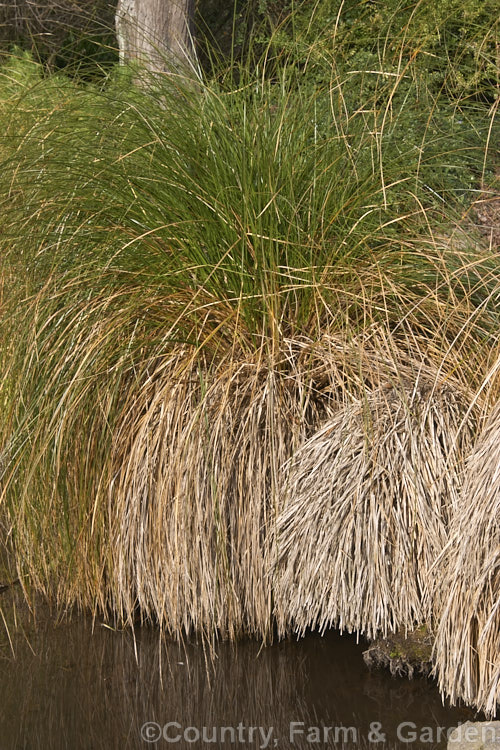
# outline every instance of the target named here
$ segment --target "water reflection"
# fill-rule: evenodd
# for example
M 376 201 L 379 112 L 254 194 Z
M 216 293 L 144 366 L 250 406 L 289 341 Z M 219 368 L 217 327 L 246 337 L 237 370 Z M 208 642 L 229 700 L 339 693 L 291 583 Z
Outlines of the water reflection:
M 135 642 L 130 633 L 113 632 L 85 618 L 55 626 L 50 619 L 40 621 L 37 630 L 15 635 L 14 643 L 15 659 L 5 636 L 0 634 L 0 750 L 102 750 L 155 747 L 165 748 L 256 747 L 309 748 L 327 747 L 344 748 L 446 748 L 446 741 L 407 742 L 397 738 L 397 726 L 403 722 L 412 723 L 401 731 L 407 740 L 424 727 L 451 727 L 474 716 L 470 710 L 443 708 L 437 689 L 424 680 L 404 681 L 382 673 L 368 673 L 362 660 L 362 649 L 353 638 L 332 632 L 322 638 L 313 634 L 299 642 L 287 641 L 262 650 L 257 642 L 217 645 L 214 667 L 207 669 L 206 655 L 200 645 L 179 646 L 171 644 L 161 647 L 154 629 L 144 628 L 137 630 Z M 146 721 L 166 725 L 166 736 L 171 739 L 150 743 L 141 739 L 141 729 Z M 379 735 L 369 735 L 375 721 L 380 725 Z M 206 726 L 205 743 L 196 737 Z M 374 742 L 384 732 L 387 742 Z M 154 740 L 155 725 L 151 725 L 149 738 Z M 333 728 L 325 735 L 324 726 Z

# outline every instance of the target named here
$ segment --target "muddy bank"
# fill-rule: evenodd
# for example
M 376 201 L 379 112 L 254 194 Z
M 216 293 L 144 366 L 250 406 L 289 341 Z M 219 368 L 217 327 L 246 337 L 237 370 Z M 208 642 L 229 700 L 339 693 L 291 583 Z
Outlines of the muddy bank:
M 411 679 L 417 675 L 426 676 L 430 674 L 433 665 L 431 658 L 433 642 L 433 637 L 426 626 L 422 626 L 411 632 L 399 631 L 386 637 L 380 637 L 372 641 L 369 646 L 363 653 L 365 663 L 369 669 L 388 669 L 392 675 L 405 676 Z

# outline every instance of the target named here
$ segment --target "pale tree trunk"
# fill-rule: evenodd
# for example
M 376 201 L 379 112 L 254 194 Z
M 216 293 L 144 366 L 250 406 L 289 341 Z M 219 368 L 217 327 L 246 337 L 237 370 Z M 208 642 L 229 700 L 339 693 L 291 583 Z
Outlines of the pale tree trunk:
M 193 42 L 193 23 L 195 0 L 118 0 L 116 15 L 116 29 L 121 62 L 136 60 L 153 72 L 176 72 L 187 73 L 192 72 L 196 60 Z

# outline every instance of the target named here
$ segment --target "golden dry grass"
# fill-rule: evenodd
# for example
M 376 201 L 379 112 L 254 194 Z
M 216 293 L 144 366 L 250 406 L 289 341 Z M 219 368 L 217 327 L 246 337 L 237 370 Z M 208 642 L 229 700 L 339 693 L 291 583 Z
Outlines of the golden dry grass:
M 186 368 L 184 357 L 158 365 L 162 373 L 154 372 L 139 390 L 134 384 L 121 427 L 116 430 L 113 449 L 113 482 L 110 503 L 112 587 L 116 590 L 114 606 L 119 612 L 130 613 L 137 604 L 144 615 L 159 622 L 170 634 L 182 631 L 214 632 L 234 638 L 244 633 L 268 634 L 271 617 L 271 593 L 263 578 L 266 530 L 273 507 L 269 500 L 277 470 L 303 432 L 304 409 L 279 372 L 259 363 L 258 358 L 244 362 L 224 361 L 208 375 L 200 370 L 197 362 Z
M 245 633 L 270 639 L 272 630 L 272 594 L 265 567 L 268 556 L 268 530 L 273 524 L 278 469 L 323 417 L 328 404 L 336 397 L 335 371 L 305 341 L 285 344 L 272 363 L 264 350 L 252 356 L 225 356 L 209 366 L 195 348 L 181 347 L 174 353 L 145 360 L 120 385 L 119 412 L 113 424 L 112 437 L 100 470 L 85 458 L 85 451 L 74 451 L 69 475 L 61 464 L 62 481 L 72 500 L 75 545 L 72 554 L 73 564 L 67 567 L 63 544 L 50 561 L 38 550 L 46 564 L 32 563 L 34 587 L 56 593 L 62 607 L 72 603 L 107 612 L 119 621 L 131 623 L 139 612 L 142 619 L 156 622 L 165 633 L 178 637 L 191 632 L 235 638 Z M 87 456 L 98 456 L 106 420 L 111 418 L 112 409 L 100 397 L 89 436 Z M 26 547 L 30 531 L 22 510 L 16 519 L 19 542 Z M 83 516 L 75 501 L 82 486 L 90 501 Z M 73 416 L 68 410 L 64 429 L 71 431 Z M 319 398 L 314 388 L 324 391 Z
M 448 695 L 453 704 L 460 698 L 493 716 L 500 701 L 500 401 L 492 409 L 481 433 L 467 460 L 465 481 L 461 490 L 461 503 L 453 520 L 450 540 L 434 573 L 436 584 L 436 613 L 439 619 L 434 654 L 440 689 Z
M 281 633 L 291 628 L 302 634 L 308 627 L 324 630 L 331 625 L 372 635 L 399 628 L 412 628 L 415 623 L 431 621 L 432 602 L 428 592 L 429 572 L 448 539 L 448 522 L 459 493 L 463 454 L 471 444 L 475 429 L 475 411 L 466 409 L 469 403 L 455 383 L 441 384 L 422 369 L 411 380 L 402 376 L 399 382 L 387 382 L 367 392 L 365 397 L 352 399 L 316 432 L 283 468 L 281 476 L 281 512 L 277 518 L 273 570 L 277 618 Z

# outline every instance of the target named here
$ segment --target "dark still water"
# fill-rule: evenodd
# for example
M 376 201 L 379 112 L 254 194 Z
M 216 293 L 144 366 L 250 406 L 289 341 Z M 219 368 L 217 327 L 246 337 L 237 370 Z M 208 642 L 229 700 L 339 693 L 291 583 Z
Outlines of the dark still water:
M 444 708 L 435 685 L 419 678 L 411 682 L 393 677 L 383 672 L 368 673 L 362 658 L 362 647 L 352 637 L 331 632 L 322 637 L 312 634 L 300 641 L 286 641 L 262 650 L 257 642 L 217 645 L 213 667 L 208 664 L 201 645 L 178 646 L 169 643 L 160 648 L 156 630 L 147 628 L 137 630 L 135 643 L 130 633 L 114 632 L 85 618 L 55 626 L 48 618 L 12 637 L 13 655 L 0 614 L 0 750 L 101 750 L 147 748 L 407 748 L 446 748 L 443 729 L 440 742 L 438 727 L 450 728 L 474 716 L 470 710 Z

